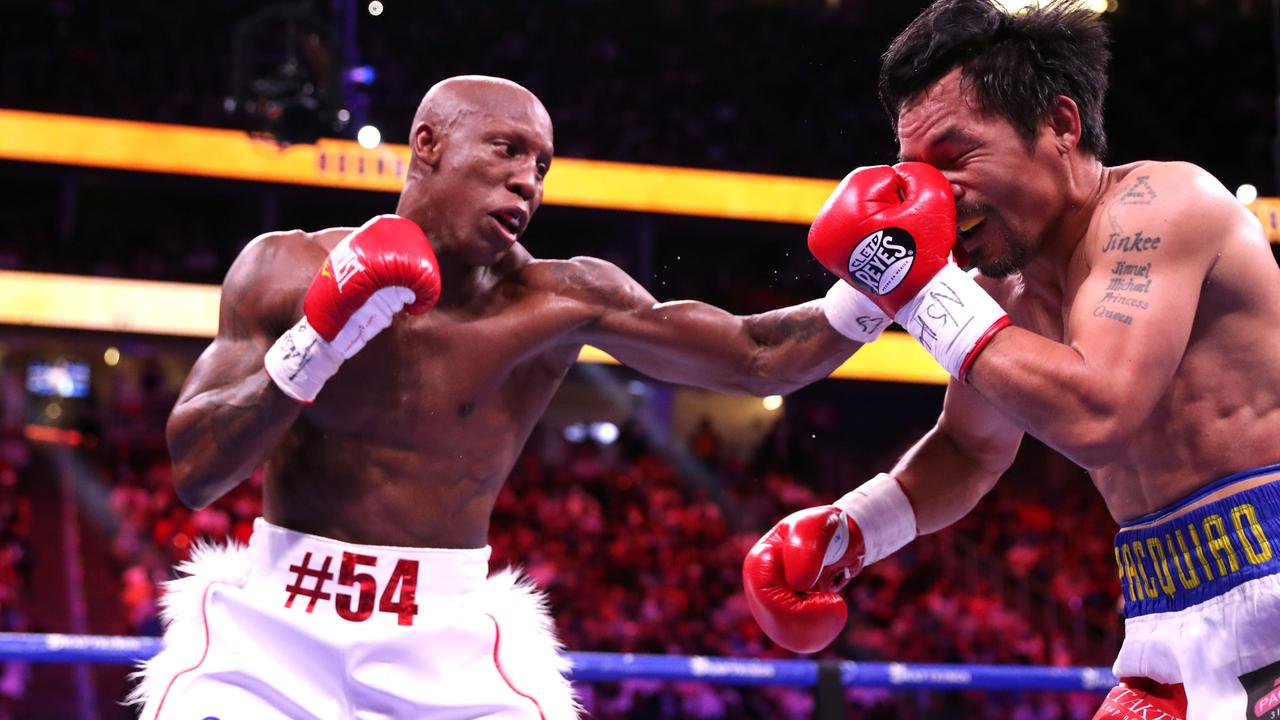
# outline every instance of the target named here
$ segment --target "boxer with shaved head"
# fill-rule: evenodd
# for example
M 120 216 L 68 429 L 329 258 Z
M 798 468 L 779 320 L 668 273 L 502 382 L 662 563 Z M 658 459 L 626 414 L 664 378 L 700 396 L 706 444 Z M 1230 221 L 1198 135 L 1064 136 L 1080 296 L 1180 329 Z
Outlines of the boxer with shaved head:
M 206 548 L 196 552 L 166 596 L 166 650 L 148 664 L 133 699 L 144 704 L 143 718 L 407 717 L 566 718 L 577 714 L 543 598 L 528 582 L 509 571 L 488 577 L 488 522 L 495 499 L 536 422 L 587 342 L 655 378 L 735 393 L 778 394 L 825 377 L 884 325 L 852 289 L 838 283 L 840 302 L 818 301 L 753 316 L 738 316 L 698 302 L 659 302 L 615 265 L 592 258 L 538 260 L 518 242 L 539 206 L 553 154 L 552 119 L 533 93 L 507 80 L 458 76 L 429 90 L 413 119 L 410 169 L 394 215 L 377 216 L 358 228 L 268 233 L 249 243 L 225 277 L 217 336 L 192 369 L 167 426 L 176 492 L 192 508 L 206 507 L 266 462 L 264 517 L 258 520 L 248 548 Z

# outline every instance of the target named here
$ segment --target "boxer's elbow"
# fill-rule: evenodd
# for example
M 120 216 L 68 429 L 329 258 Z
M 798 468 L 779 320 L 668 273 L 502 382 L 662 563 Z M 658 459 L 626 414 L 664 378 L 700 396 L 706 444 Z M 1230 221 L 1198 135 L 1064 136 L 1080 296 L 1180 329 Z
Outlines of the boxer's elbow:
M 173 461 L 172 466 L 172 481 L 175 493 L 180 501 L 191 510 L 201 510 L 213 503 L 219 495 L 214 489 L 215 483 L 211 478 L 203 477 L 195 471 L 190 462 Z
M 1075 413 L 1064 414 L 1060 432 L 1061 436 L 1056 444 L 1065 455 L 1084 468 L 1096 468 L 1110 464 L 1120 457 L 1131 445 L 1141 426 L 1142 418 L 1123 402 L 1116 399 L 1109 399 L 1104 401 L 1078 405 Z

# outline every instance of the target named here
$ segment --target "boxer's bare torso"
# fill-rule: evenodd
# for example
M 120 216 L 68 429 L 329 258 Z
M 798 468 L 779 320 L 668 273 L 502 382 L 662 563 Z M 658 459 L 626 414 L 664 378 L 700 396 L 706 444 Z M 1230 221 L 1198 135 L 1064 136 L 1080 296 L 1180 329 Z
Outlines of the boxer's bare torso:
M 441 82 L 426 94 L 413 124 L 410 170 L 396 213 L 418 224 L 433 246 L 442 290 L 434 311 L 412 316 L 402 313 L 338 369 L 306 406 L 283 394 L 263 369 L 264 354 L 303 316 L 303 298 L 330 251 L 353 228 L 268 233 L 245 247 L 223 283 L 218 335 L 192 369 L 167 426 L 176 492 L 186 504 L 199 508 L 212 502 L 266 462 L 265 513 L 267 520 L 289 528 L 356 543 L 426 547 L 479 547 L 487 543 L 489 510 L 534 425 L 587 342 L 654 378 L 732 393 L 781 394 L 825 377 L 858 347 L 831 327 L 817 301 L 744 317 L 696 301 L 658 303 L 640 284 L 610 263 L 591 258 L 538 260 L 516 241 L 541 203 L 543 179 L 552 163 L 552 129 L 544 107 L 530 92 L 506 80 L 465 76 Z
M 1189 202 L 1188 195 L 1213 193 L 1217 183 L 1192 165 L 1169 163 L 1138 163 L 1106 169 L 1105 187 L 1086 232 L 1060 274 L 1016 274 L 998 281 L 982 278 L 981 282 L 1009 312 L 1015 324 L 1070 346 L 1074 340 L 1066 330 L 1082 286 L 1101 275 L 1106 284 L 1100 301 L 1091 292 L 1087 310 L 1117 336 L 1134 331 L 1134 323 L 1155 302 L 1164 302 L 1156 290 L 1172 291 L 1190 299 L 1199 294 L 1183 354 L 1153 407 L 1112 460 L 1087 468 L 1116 520 L 1127 520 L 1166 506 L 1190 494 L 1213 479 L 1256 466 L 1280 461 L 1280 342 L 1280 286 L 1273 257 L 1255 219 L 1240 205 L 1218 199 L 1207 212 L 1191 218 L 1190 234 L 1199 238 L 1210 255 L 1206 272 L 1182 274 L 1158 251 L 1158 222 Z M 1108 367 L 1095 367 L 1092 372 L 1109 373 Z
M 857 347 L 831 329 L 816 302 L 742 318 L 697 302 L 659 303 L 616 266 L 591 258 L 540 261 L 516 244 L 495 263 L 444 278 L 446 289 L 436 310 L 421 316 L 401 315 L 331 378 L 313 405 L 303 406 L 281 395 L 260 367 L 266 348 L 302 314 L 303 295 L 326 255 L 352 228 L 335 228 L 314 233 L 288 232 L 263 235 L 244 251 L 225 281 L 219 336 L 191 372 L 169 426 L 177 477 L 200 477 L 199 483 L 230 488 L 258 455 L 268 457 L 264 514 L 269 521 L 293 529 L 351 542 L 422 547 L 476 547 L 486 544 L 489 512 L 528 435 L 586 342 L 596 344 L 649 375 L 724 391 L 764 394 L 786 391 L 824 377 Z M 206 504 L 220 491 L 191 492 L 193 505 Z
M 493 503 L 533 427 L 574 362 L 583 343 L 573 331 L 598 317 L 603 299 L 590 284 L 593 260 L 536 260 L 518 246 L 461 296 L 420 317 L 403 316 L 342 367 L 313 405 L 303 409 L 268 464 L 264 514 L 272 523 L 328 537 L 377 544 L 443 547 L 484 545 Z M 300 317 L 304 294 L 314 272 L 334 245 L 355 228 L 338 228 L 312 233 L 278 233 L 260 239 L 266 260 L 257 270 L 274 282 L 271 294 L 261 294 L 256 283 L 244 295 L 245 311 L 262 319 L 261 349 Z
M 523 252 L 512 252 L 463 300 L 418 317 L 402 317 L 346 364 L 313 405 L 303 411 L 270 461 L 264 499 L 266 519 L 284 526 L 329 537 L 392 545 L 484 545 L 491 506 L 532 428 L 575 360 L 581 343 L 572 343 L 571 330 L 592 317 L 584 307 L 550 287 L 555 267 L 570 263 L 534 261 Z M 279 265 L 317 268 L 330 248 L 354 228 L 264 238 L 282 245 Z M 283 293 L 276 307 L 258 308 L 281 333 L 299 316 L 310 274 L 293 273 L 292 299 Z

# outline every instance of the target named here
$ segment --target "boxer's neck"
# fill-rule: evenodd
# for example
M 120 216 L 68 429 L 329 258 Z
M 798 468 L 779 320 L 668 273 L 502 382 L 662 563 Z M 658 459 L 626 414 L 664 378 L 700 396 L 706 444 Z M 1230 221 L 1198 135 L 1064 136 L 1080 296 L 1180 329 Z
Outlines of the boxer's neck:
M 1064 282 L 1069 265 L 1080 243 L 1086 235 L 1103 196 L 1113 183 L 1113 173 L 1092 155 L 1079 154 L 1069 159 L 1062 182 L 1063 194 L 1059 212 L 1052 220 L 1047 234 L 1034 258 L 1021 272 L 1024 278 L 1033 282 L 1060 285 Z
M 442 308 L 461 307 L 470 304 L 473 299 L 483 294 L 494 284 L 496 274 L 493 269 L 501 263 L 501 259 L 493 266 L 479 266 L 467 263 L 452 253 L 445 251 L 436 253 L 441 274 L 441 296 L 437 306 Z

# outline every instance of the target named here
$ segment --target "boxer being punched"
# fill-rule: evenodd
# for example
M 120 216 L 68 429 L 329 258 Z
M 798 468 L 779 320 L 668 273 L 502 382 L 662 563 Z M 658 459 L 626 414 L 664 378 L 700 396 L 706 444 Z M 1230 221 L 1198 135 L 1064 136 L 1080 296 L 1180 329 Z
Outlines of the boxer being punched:
M 735 393 L 779 394 L 826 376 L 858 346 L 845 335 L 871 339 L 883 324 L 847 284 L 834 289 L 830 322 L 820 301 L 744 318 L 698 302 L 660 303 L 617 267 L 597 259 L 537 260 L 517 242 L 539 206 L 552 157 L 552 123 L 538 99 L 516 84 L 495 78 L 463 77 L 444 81 L 427 92 L 412 126 L 410 170 L 395 214 L 376 217 L 359 228 L 269 233 L 248 245 L 225 277 L 218 334 L 191 372 L 167 426 L 177 494 L 190 507 L 205 507 L 266 462 L 264 510 L 247 549 L 203 550 L 167 594 L 166 650 L 147 666 L 134 700 L 145 703 L 144 718 L 567 718 L 577 714 L 541 596 L 510 572 L 488 578 L 487 532 L 491 507 L 529 433 L 586 342 L 657 378 Z
M 745 564 L 744 579 L 755 616 L 778 643 L 798 651 L 817 651 L 841 632 L 846 610 L 837 590 L 860 569 L 924 534 L 946 527 L 968 513 L 1010 465 L 1024 433 L 1031 433 L 1087 470 L 1121 528 L 1115 542 L 1126 611 L 1126 639 L 1113 668 L 1123 683 L 1109 694 L 1097 718 L 1253 718 L 1280 675 L 1280 375 L 1280 274 L 1259 224 L 1210 174 L 1190 164 L 1158 161 L 1107 167 L 1101 117 L 1108 56 L 1105 31 L 1092 13 L 1060 3 L 1010 16 L 986 0 L 938 0 L 890 45 L 881 72 L 881 95 L 896 125 L 902 164 L 858 169 L 843 181 L 810 228 L 810 248 L 826 267 L 864 293 L 920 341 L 953 376 L 938 423 L 891 469 L 832 504 L 787 516 L 755 546 Z M 954 243 L 956 256 L 979 271 L 971 276 L 948 260 Z

